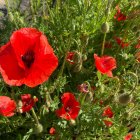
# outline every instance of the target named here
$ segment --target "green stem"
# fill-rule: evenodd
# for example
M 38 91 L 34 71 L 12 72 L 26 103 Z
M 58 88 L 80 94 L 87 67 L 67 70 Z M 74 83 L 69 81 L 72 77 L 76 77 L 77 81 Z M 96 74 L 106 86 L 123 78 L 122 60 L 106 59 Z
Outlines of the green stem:
M 34 108 L 31 109 L 32 113 L 32 114 L 37 125 L 38 123 L 39 125 L 39 121 L 36 114 L 34 110 Z
M 64 73 L 63 72 L 65 66 L 67 55 L 68 51 L 69 53 L 70 47 L 70 38 L 68 41 L 68 45 L 65 55 L 64 60 L 62 66 L 58 75 L 58 79 L 59 77 L 60 76 Z
M 106 33 L 104 33 L 103 41 L 102 46 L 101 53 L 101 57 L 104 53 L 104 49 L 106 36 Z M 107 7 L 107 9 L 106 10 L 111 8 L 112 3 L 113 1 L 108 0 Z M 107 22 L 109 17 L 109 13 L 107 13 L 106 17 L 105 22 Z
M 103 41 L 102 46 L 101 53 L 101 57 L 104 53 L 104 49 L 106 36 L 106 33 L 104 33 Z

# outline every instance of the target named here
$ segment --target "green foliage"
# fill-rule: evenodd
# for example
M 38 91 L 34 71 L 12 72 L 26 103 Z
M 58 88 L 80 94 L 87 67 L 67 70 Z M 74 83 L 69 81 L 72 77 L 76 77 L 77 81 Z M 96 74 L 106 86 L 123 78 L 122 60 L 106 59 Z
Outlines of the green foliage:
M 18 102 L 20 94 L 29 93 L 38 97 L 39 101 L 36 103 L 35 110 L 37 116 L 43 127 L 43 132 L 37 135 L 33 133 L 33 128 L 35 122 L 30 112 L 23 114 L 17 113 L 14 117 L 10 118 L 0 117 L 0 139 L 7 139 L 28 140 L 32 139 L 41 140 L 54 140 L 58 139 L 63 140 L 121 140 L 130 131 L 129 124 L 136 129 L 131 132 L 134 140 L 140 139 L 140 126 L 139 122 L 140 118 L 140 99 L 139 95 L 140 89 L 139 83 L 140 73 L 140 65 L 136 60 L 135 53 L 140 50 L 136 50 L 135 46 L 138 42 L 140 31 L 139 33 L 140 28 L 139 24 L 140 20 L 140 14 L 136 12 L 139 8 L 139 4 L 138 0 L 131 1 L 127 0 L 122 1 L 118 0 L 114 0 L 108 7 L 109 0 L 57 0 L 56 5 L 52 6 L 52 1 L 40 0 L 30 0 L 30 6 L 26 12 L 21 12 L 18 7 L 8 8 L 8 17 L 3 21 L 5 28 L 0 30 L 0 47 L 10 40 L 9 39 L 13 31 L 25 27 L 35 27 L 45 34 L 59 59 L 59 66 L 47 82 L 33 89 L 25 86 L 19 87 L 11 87 L 5 84 L 0 76 L 0 93 L 3 95 L 9 96 Z M 75 121 L 75 124 L 57 117 L 55 112 L 61 105 L 61 94 L 68 91 L 74 93 L 76 97 L 81 104 L 80 112 L 78 117 Z M 95 69 L 93 54 L 101 54 L 101 50 L 102 50 L 105 55 L 110 55 L 116 59 L 118 68 L 113 71 L 114 78 L 109 78 Z M 81 53 L 81 68 L 78 72 L 72 70 L 76 67 L 67 62 L 67 53 L 72 51 Z M 111 106 L 115 116 L 112 118 L 113 126 L 108 128 L 103 122 L 104 118 L 102 115 L 103 110 L 107 105 Z M 96 88 L 90 95 L 86 95 L 77 90 L 77 86 L 85 81 L 88 82 L 91 89 L 94 85 Z M 118 22 L 113 16 L 116 12 L 115 8 L 118 3 L 122 13 L 127 14 L 128 20 Z M 118 102 L 118 96 L 124 93 L 131 93 L 133 97 L 130 103 L 123 105 Z M 129 47 L 121 48 L 116 42 L 114 38 L 115 36 L 122 38 L 129 43 Z M 103 34 L 100 29 L 105 22 L 109 22 L 110 29 Z M 112 42 L 112 48 L 101 49 L 106 42 Z M 49 131 L 51 127 L 55 127 L 56 131 L 56 135 L 50 135 Z M 109 7 L 110 13 L 104 14 Z M 103 105 L 99 104 L 102 99 L 103 101 Z M 86 55 L 87 59 L 83 59 Z

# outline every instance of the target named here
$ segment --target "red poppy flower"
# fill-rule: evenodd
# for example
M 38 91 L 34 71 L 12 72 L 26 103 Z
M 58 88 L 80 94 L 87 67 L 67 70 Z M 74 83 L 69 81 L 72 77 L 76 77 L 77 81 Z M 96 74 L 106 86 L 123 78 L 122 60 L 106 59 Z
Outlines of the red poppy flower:
M 110 77 L 113 77 L 112 72 L 112 70 L 116 68 L 116 61 L 113 57 L 109 56 L 106 56 L 98 57 L 97 54 L 94 54 L 95 63 L 97 70 L 99 70 L 102 74 L 106 74 Z
M 3 77 L 5 82 L 10 85 L 17 86 L 24 84 L 30 87 L 34 87 L 46 81 L 50 76 L 56 68 L 58 64 L 58 60 L 56 56 L 54 55 L 53 50 L 49 44 L 45 35 L 44 36 L 41 32 L 34 28 L 23 28 L 14 32 L 11 37 L 9 42 L 5 45 L 0 48 L 0 71 Z
M 4 116 L 10 117 L 14 115 L 14 112 L 16 108 L 16 104 L 15 101 L 6 96 L 0 96 L 0 113 L 3 117 Z
M 107 106 L 103 112 L 102 116 L 112 118 L 114 114 L 112 111 L 110 106 L 108 106 L 108 108 Z
M 73 58 L 74 59 L 75 52 L 68 52 L 66 60 L 71 64 L 74 64 Z
M 57 110 L 56 111 L 57 116 L 58 116 L 67 120 L 76 119 L 80 110 L 80 105 L 78 101 L 77 101 L 72 93 L 67 92 L 65 93 L 64 93 L 62 97 L 61 96 L 63 106 L 61 108 Z
M 111 127 L 113 124 L 114 123 L 108 120 L 103 120 L 104 124 L 108 127 Z
M 124 138 L 124 140 L 130 140 L 132 138 L 132 134 L 130 133 L 128 133 Z
M 56 132 L 55 128 L 53 127 L 51 127 L 49 131 L 50 135 L 54 135 Z
M 130 46 L 128 45 L 130 44 L 123 41 L 123 40 L 118 37 L 114 37 L 118 45 L 119 45 L 123 48 Z
M 119 7 L 120 6 L 116 6 L 117 13 L 114 15 L 114 18 L 118 20 L 116 21 L 123 21 L 127 19 L 127 16 L 122 13 Z
M 29 112 L 38 100 L 38 98 L 37 97 L 33 98 L 32 99 L 30 94 L 23 94 L 22 96 L 21 94 L 22 106 L 21 111 L 24 112 Z

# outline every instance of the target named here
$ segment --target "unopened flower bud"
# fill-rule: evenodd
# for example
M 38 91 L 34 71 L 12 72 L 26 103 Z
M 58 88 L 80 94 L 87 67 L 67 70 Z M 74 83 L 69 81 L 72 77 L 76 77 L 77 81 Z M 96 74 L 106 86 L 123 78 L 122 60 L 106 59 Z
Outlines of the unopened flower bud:
M 108 33 L 109 31 L 109 26 L 108 22 L 104 22 L 106 23 L 103 23 L 101 27 L 101 31 L 104 33 Z
M 128 104 L 131 100 L 132 99 L 131 95 L 124 93 L 120 95 L 119 96 L 119 103 L 123 104 L 124 105 Z
M 34 133 L 37 134 L 41 133 L 43 131 L 43 127 L 42 124 L 38 123 L 37 125 L 36 123 L 33 129 Z

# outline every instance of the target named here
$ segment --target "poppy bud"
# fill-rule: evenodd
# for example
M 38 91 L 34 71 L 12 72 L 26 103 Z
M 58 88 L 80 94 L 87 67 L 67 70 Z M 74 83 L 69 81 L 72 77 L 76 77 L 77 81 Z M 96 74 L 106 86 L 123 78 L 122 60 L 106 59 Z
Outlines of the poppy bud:
M 37 125 L 36 123 L 33 129 L 34 133 L 37 134 L 41 133 L 43 131 L 43 127 L 39 122 Z
M 104 124 L 108 127 L 110 127 L 114 124 L 113 123 L 111 120 L 107 119 L 104 119 L 106 120 L 103 120 Z
M 120 95 L 119 96 L 119 103 L 124 105 L 128 104 L 131 100 L 132 99 L 131 95 L 124 93 Z
M 109 26 L 108 22 L 104 22 L 106 23 L 103 23 L 101 27 L 101 31 L 104 33 L 108 33 L 109 31 Z

